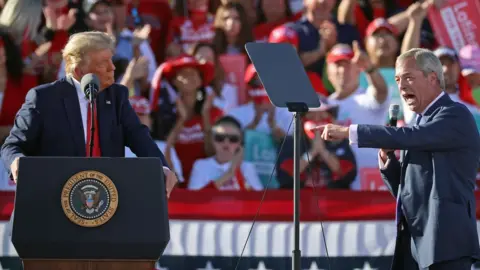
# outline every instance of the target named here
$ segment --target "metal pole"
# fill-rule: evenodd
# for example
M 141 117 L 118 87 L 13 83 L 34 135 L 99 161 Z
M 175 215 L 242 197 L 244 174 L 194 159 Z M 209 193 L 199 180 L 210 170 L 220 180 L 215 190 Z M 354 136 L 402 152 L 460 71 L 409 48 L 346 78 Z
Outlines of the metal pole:
M 294 115 L 294 246 L 292 262 L 292 270 L 301 270 L 301 266 L 300 235 L 300 215 L 299 211 L 300 199 L 300 154 L 301 132 L 301 112 L 295 112 Z

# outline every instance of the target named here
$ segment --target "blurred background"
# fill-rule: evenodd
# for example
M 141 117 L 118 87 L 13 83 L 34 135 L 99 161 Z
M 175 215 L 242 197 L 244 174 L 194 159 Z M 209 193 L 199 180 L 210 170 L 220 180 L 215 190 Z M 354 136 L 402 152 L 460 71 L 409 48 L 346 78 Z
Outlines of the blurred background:
M 301 243 L 304 270 L 341 269 L 356 270 L 389 269 L 395 241 L 394 211 L 395 200 L 385 189 L 377 168 L 377 149 L 357 149 L 346 141 L 333 143 L 324 141 L 309 128 L 323 123 L 358 124 L 387 124 L 389 104 L 399 104 L 401 108 L 401 125 L 411 125 L 414 115 L 400 98 L 394 78 L 395 59 L 401 53 L 418 46 L 433 50 L 443 64 L 446 83 L 446 93 L 469 108 L 480 128 L 480 0 L 470 0 L 117 0 L 0 0 L 0 140 L 6 137 L 29 88 L 65 77 L 61 51 L 72 33 L 91 30 L 107 32 L 116 37 L 117 46 L 114 58 L 116 81 L 130 89 L 130 103 L 178 175 L 181 182 L 169 201 L 171 240 L 156 269 L 215 270 L 234 269 L 241 252 L 264 190 L 269 189 L 238 269 L 276 270 L 291 269 L 292 234 L 293 140 L 292 113 L 272 105 L 244 49 L 246 42 L 288 43 L 295 47 L 322 105 L 321 109 L 303 116 L 302 168 Z M 2 164 L 0 168 L 0 269 L 23 269 L 5 229 L 13 207 L 15 184 L 9 180 Z M 125 157 L 136 157 L 127 147 Z M 326 259 L 325 240 L 331 260 Z

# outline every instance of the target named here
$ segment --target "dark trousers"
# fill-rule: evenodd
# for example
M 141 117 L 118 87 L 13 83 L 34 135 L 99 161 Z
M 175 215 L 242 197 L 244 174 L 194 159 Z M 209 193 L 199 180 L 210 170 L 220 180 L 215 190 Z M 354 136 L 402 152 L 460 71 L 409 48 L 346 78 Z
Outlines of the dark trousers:
M 432 265 L 427 268 L 420 268 L 417 262 L 417 253 L 415 249 L 412 250 L 413 240 L 409 231 L 406 223 L 403 218 L 399 226 L 397 235 L 393 261 L 392 262 L 391 270 L 412 270 L 416 269 L 423 270 L 471 270 L 472 265 L 473 261 L 471 257 L 467 257 L 456 259 L 451 261 L 447 261 L 438 263 Z

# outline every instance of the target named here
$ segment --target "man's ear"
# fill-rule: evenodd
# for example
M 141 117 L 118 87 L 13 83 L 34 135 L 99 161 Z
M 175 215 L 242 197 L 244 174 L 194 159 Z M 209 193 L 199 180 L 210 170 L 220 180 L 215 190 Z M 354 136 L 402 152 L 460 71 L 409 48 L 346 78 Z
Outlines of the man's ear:
M 430 72 L 427 76 L 428 81 L 431 85 L 438 84 L 439 84 L 439 80 L 435 72 Z

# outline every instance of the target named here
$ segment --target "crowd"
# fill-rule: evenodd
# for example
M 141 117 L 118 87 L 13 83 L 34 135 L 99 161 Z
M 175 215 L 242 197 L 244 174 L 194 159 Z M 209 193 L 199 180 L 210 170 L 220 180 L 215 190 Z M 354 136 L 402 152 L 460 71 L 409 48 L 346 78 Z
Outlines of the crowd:
M 152 136 L 181 181 L 180 187 L 195 190 L 209 188 L 224 190 L 259 190 L 264 189 L 278 153 L 280 157 L 275 172 L 276 187 L 287 188 L 292 187 L 293 173 L 291 112 L 272 105 L 243 47 L 248 42 L 288 43 L 295 47 L 322 104 L 319 110 L 308 112 L 303 118 L 305 144 L 302 144 L 301 176 L 304 187 L 347 189 L 361 190 L 361 169 L 377 167 L 377 151 L 373 149 L 360 149 L 346 142 L 324 142 L 317 133 L 310 131 L 311 127 L 322 123 L 361 124 L 386 124 L 390 103 L 401 104 L 402 125 L 410 125 L 415 116 L 408 108 L 397 90 L 394 74 L 395 60 L 400 53 L 416 47 L 432 48 L 443 64 L 446 83 L 445 91 L 456 101 L 466 104 L 480 124 L 480 48 L 469 44 L 459 51 L 438 45 L 426 16 L 429 9 L 441 4 L 440 0 L 172 0 L 2 0 L 0 17 L 0 138 L 6 137 L 28 90 L 37 85 L 51 82 L 67 75 L 62 58 L 62 49 L 72 33 L 89 30 L 107 32 L 116 38 L 117 45 L 114 60 L 116 82 L 129 87 L 131 104 L 143 124 L 150 128 Z M 133 158 L 133 154 L 127 147 L 125 156 Z M 277 153 L 285 137 L 284 151 Z

